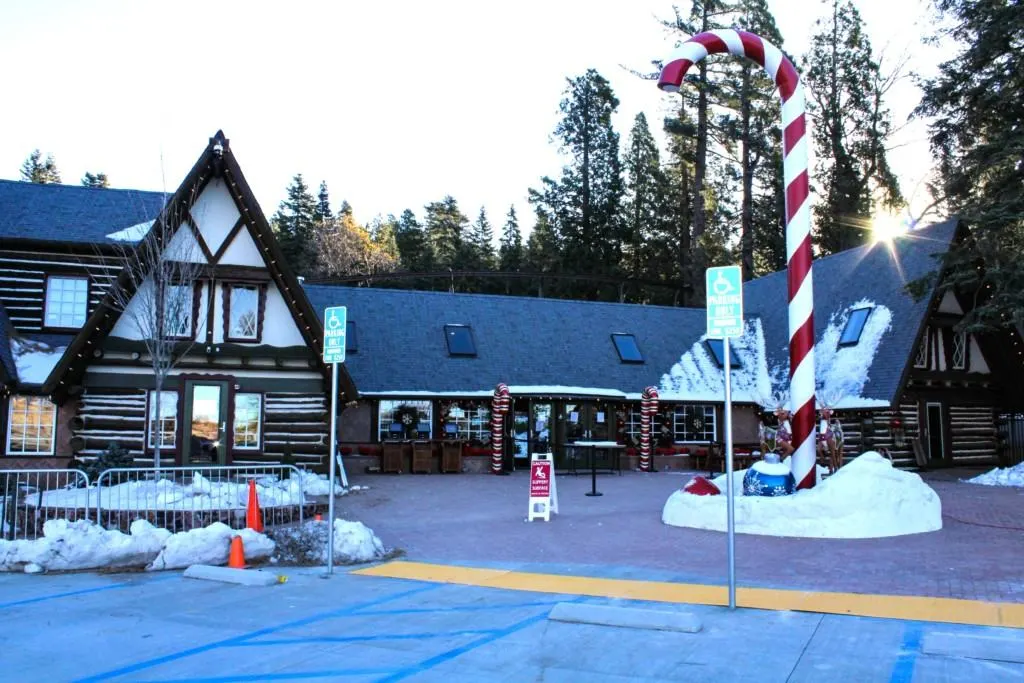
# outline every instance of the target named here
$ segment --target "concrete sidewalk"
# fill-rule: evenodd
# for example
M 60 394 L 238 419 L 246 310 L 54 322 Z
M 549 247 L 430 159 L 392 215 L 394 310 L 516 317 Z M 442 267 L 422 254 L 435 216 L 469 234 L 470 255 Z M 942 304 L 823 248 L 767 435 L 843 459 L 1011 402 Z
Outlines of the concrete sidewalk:
M 289 576 L 288 583 L 261 589 L 182 579 L 179 574 L 0 576 L 0 612 L 4 681 L 297 681 L 308 680 L 485 682 L 489 681 L 612 682 L 637 681 L 953 681 L 1024 680 L 1024 663 L 993 660 L 1024 650 L 1024 631 L 856 617 L 685 605 L 434 583 L 340 573 L 326 581 L 310 570 L 277 570 Z M 699 617 L 704 628 L 695 634 L 552 622 L 546 617 L 557 602 L 573 602 L 686 611 Z M 957 643 L 958 652 L 948 654 L 949 643 Z

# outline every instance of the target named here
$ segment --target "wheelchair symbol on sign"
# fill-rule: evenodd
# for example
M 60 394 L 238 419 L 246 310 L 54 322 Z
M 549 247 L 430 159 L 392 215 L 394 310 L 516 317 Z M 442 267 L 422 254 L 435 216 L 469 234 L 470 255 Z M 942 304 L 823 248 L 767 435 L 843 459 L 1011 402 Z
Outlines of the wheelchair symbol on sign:
M 331 315 L 328 321 L 328 326 L 331 330 L 340 327 L 340 321 L 335 313 L 332 311 Z

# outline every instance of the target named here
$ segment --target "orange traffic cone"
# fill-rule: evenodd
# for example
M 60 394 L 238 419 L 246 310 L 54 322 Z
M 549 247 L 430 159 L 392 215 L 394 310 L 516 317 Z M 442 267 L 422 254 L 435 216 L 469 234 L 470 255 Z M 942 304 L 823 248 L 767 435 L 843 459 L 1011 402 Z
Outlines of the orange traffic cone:
M 316 522 L 322 521 L 322 517 L 321 513 L 316 513 L 314 519 Z
M 228 565 L 229 568 L 245 569 L 244 545 L 241 536 L 234 536 L 231 541 Z
M 246 524 L 248 528 L 261 533 L 264 531 L 262 516 L 260 510 L 255 480 L 249 480 L 249 487 L 248 504 L 246 518 Z

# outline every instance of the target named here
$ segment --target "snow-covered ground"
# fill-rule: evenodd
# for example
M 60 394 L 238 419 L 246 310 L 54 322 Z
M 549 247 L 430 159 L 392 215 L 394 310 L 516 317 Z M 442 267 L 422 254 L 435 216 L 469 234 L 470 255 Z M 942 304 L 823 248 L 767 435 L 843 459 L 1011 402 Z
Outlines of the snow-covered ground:
M 43 384 L 52 370 L 62 356 L 66 347 L 53 347 L 43 342 L 25 339 L 11 338 L 10 343 L 12 355 L 15 363 L 19 381 L 23 383 L 36 384 Z
M 988 472 L 966 480 L 966 483 L 994 486 L 1024 487 L 1024 462 L 1015 466 L 1006 468 L 995 468 Z
M 836 473 L 811 489 L 780 497 L 735 496 L 736 532 L 775 536 L 823 538 L 878 538 L 934 531 L 942 528 L 941 502 L 937 494 L 918 475 L 893 468 L 891 462 L 876 452 L 867 452 L 854 459 Z M 678 491 L 670 496 L 663 509 L 663 522 L 669 525 L 723 531 L 727 529 L 725 483 L 724 475 L 713 480 L 724 495 L 700 496 Z M 745 469 L 735 473 L 737 494 L 743 490 L 741 483 Z
M 249 488 L 247 483 L 210 480 L 198 472 L 194 472 L 191 483 L 186 485 L 167 479 L 156 481 L 130 481 L 111 486 L 50 490 L 42 494 L 40 506 L 65 509 L 95 507 L 98 499 L 103 510 L 184 510 L 188 511 L 238 509 L 246 508 Z M 330 492 L 330 484 L 325 476 L 301 470 L 297 477 L 281 480 L 271 476 L 257 479 L 257 495 L 261 508 L 301 505 L 306 502 L 305 496 L 327 496 Z M 364 487 L 352 487 L 347 490 L 335 483 L 336 495 L 344 495 L 350 490 L 359 490 Z M 25 502 L 34 506 L 40 499 L 30 495 Z
M 60 519 L 44 523 L 43 536 L 32 540 L 0 541 L 0 571 L 22 571 L 29 573 L 106 568 L 145 568 L 149 570 L 179 569 L 195 564 L 222 565 L 227 563 L 232 537 L 241 536 L 247 563 L 270 559 L 282 564 L 322 564 L 326 562 L 326 522 L 308 522 L 300 528 L 277 528 L 270 533 L 281 539 L 284 553 L 275 553 L 278 545 L 267 535 L 248 529 L 234 530 L 219 521 L 208 526 L 174 534 L 140 519 L 132 523 L 129 535 L 115 530 L 108 531 L 88 520 L 70 522 Z M 353 564 L 382 558 L 386 554 L 383 544 L 373 531 L 361 523 L 337 519 L 334 524 L 335 560 L 337 564 Z M 294 557 L 296 548 L 303 547 L 304 558 Z

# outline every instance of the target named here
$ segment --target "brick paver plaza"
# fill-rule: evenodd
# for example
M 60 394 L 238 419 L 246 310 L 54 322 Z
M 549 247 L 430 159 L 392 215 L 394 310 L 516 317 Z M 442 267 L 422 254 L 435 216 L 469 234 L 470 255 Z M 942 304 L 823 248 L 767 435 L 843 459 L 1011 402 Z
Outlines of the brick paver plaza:
M 719 584 L 726 583 L 726 541 L 723 533 L 666 526 L 661 521 L 661 510 L 669 495 L 689 479 L 679 472 L 599 474 L 597 485 L 602 497 L 585 497 L 591 486 L 590 476 L 558 476 L 560 512 L 551 523 L 526 523 L 528 472 L 520 471 L 509 476 L 469 475 L 350 475 L 351 482 L 371 488 L 339 499 L 339 516 L 366 522 L 387 545 L 404 550 L 409 560 L 584 575 Z M 1024 490 L 970 485 L 957 480 L 975 473 L 957 470 L 923 475 L 943 501 L 943 529 L 933 533 L 867 540 L 824 540 L 738 535 L 736 544 L 738 585 L 844 592 L 945 597 L 1024 603 L 1021 544 L 1024 539 Z

